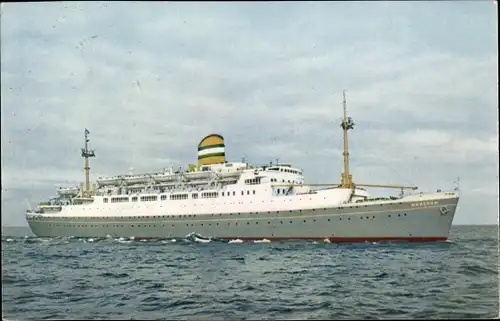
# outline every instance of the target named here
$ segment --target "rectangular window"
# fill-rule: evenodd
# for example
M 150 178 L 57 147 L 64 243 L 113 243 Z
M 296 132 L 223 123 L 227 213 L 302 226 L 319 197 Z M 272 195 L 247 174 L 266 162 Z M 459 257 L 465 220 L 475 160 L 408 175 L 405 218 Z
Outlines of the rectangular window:
M 143 201 L 155 201 L 157 200 L 157 196 L 156 195 L 154 196 L 141 196 L 140 200 Z

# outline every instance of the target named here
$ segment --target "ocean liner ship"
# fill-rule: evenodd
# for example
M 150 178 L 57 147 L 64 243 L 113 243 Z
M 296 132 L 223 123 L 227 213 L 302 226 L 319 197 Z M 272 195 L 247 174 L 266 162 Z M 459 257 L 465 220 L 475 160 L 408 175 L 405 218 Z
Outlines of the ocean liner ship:
M 175 170 L 171 168 L 152 173 L 121 175 L 97 179 L 97 185 L 90 186 L 89 173 L 89 158 L 95 157 L 94 150 L 89 148 L 89 131 L 85 128 L 85 145 L 81 154 L 84 159 L 85 183 L 73 188 L 60 188 L 56 197 L 40 204 L 34 209 L 27 210 L 26 219 L 33 233 L 40 237 L 132 237 L 136 239 L 155 238 L 181 238 L 191 233 L 225 240 L 289 240 L 293 239 L 318 240 L 327 242 L 398 241 L 443 241 L 448 239 L 459 198 L 458 187 L 452 190 L 427 193 L 412 192 L 418 187 L 389 185 L 355 184 L 349 171 L 348 132 L 354 128 L 354 121 L 347 116 L 345 92 L 343 96 L 343 118 L 341 123 L 344 139 L 343 153 L 344 167 L 339 184 L 307 184 L 301 169 L 286 163 L 272 163 L 265 165 L 252 165 L 245 162 L 226 162 L 224 138 L 218 134 L 212 134 L 203 138 L 198 146 L 198 165 L 189 164 L 187 169 Z M 369 194 L 366 188 L 388 188 L 400 192 L 397 197 L 376 197 Z

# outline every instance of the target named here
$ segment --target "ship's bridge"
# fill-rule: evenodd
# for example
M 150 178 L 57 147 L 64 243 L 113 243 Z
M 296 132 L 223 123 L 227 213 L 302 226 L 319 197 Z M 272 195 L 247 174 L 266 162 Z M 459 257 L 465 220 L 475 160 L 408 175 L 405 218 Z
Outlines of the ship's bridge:
M 277 165 L 268 167 L 266 170 L 269 171 L 282 172 L 289 173 L 297 175 L 303 175 L 303 174 L 302 170 L 295 168 L 292 167 L 291 164 L 279 164 Z
M 249 185 L 272 184 L 304 184 L 304 179 L 302 170 L 291 166 L 290 164 L 273 164 L 269 165 L 255 166 L 248 165 L 241 173 L 239 184 Z
M 278 165 L 273 165 L 265 168 L 264 171 L 266 177 L 268 177 L 268 182 L 273 183 L 281 183 L 300 184 L 304 184 L 303 170 L 292 167 L 291 164 L 276 164 Z

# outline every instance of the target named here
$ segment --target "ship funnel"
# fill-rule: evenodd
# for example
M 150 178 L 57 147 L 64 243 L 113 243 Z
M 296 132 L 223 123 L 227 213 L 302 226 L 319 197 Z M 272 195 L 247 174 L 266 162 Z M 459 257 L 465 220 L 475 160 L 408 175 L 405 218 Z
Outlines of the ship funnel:
M 221 135 L 215 134 L 210 134 L 201 140 L 198 146 L 198 166 L 216 164 L 225 162 L 225 150 L 224 139 Z

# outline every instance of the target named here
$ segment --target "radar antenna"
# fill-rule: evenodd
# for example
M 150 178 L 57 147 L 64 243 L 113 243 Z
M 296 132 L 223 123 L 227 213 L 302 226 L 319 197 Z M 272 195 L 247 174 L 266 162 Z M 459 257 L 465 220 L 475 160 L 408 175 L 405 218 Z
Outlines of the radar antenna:
M 95 152 L 94 150 L 89 148 L 89 144 L 90 140 L 88 136 L 89 136 L 90 132 L 85 127 L 85 147 L 81 149 L 81 156 L 84 158 L 85 162 L 84 171 L 85 169 L 85 188 L 84 193 L 83 193 L 85 197 L 89 197 L 91 194 L 90 190 L 90 186 L 89 173 L 90 175 L 89 158 L 91 157 L 95 157 Z

